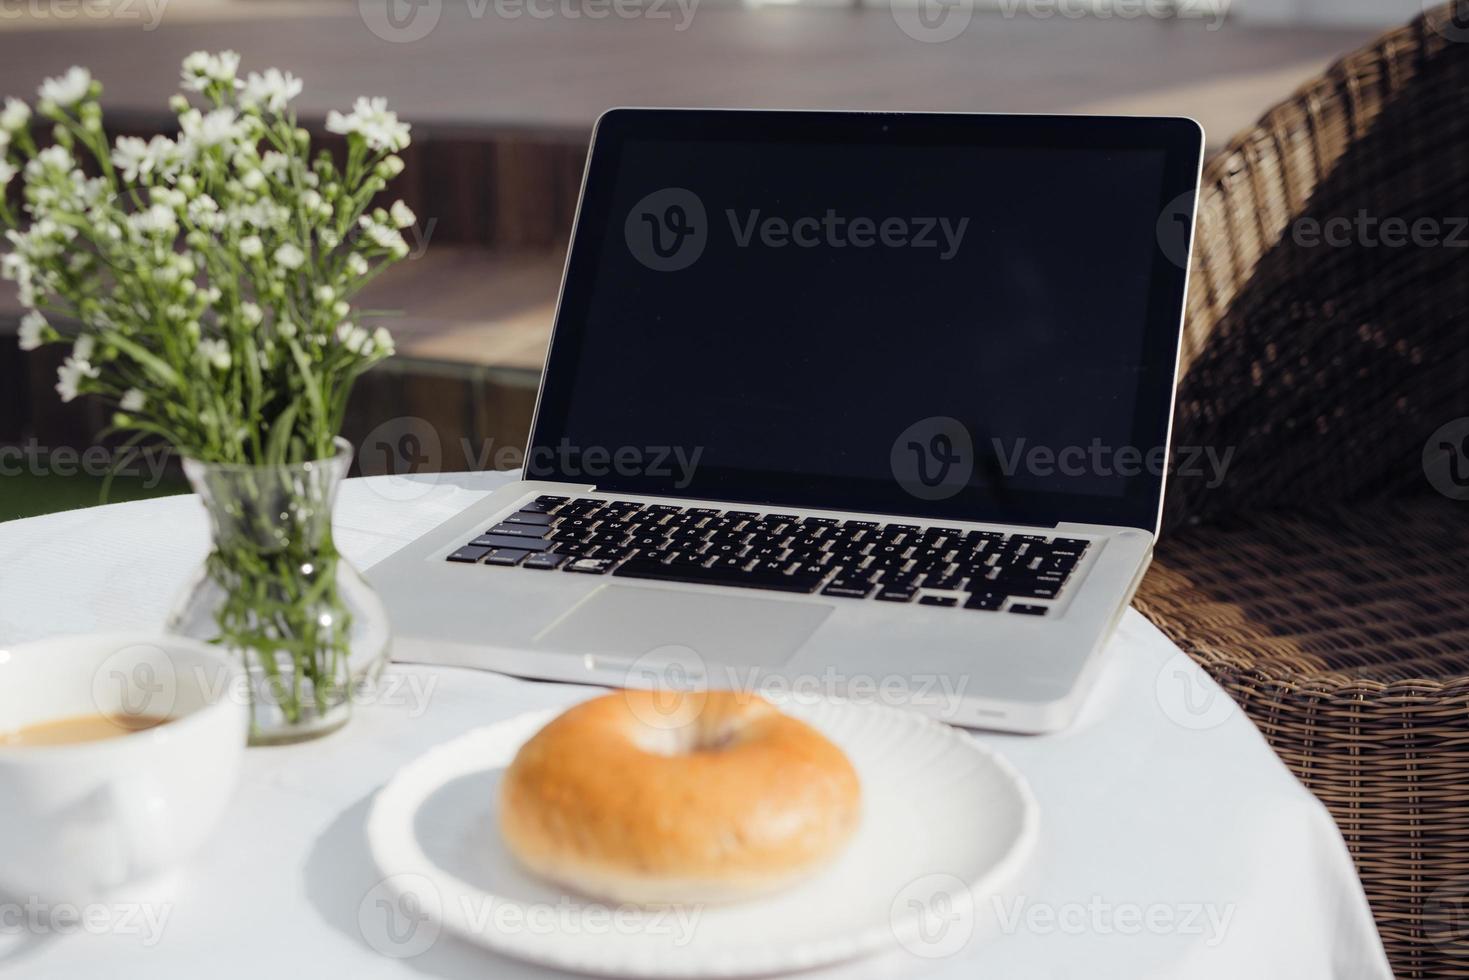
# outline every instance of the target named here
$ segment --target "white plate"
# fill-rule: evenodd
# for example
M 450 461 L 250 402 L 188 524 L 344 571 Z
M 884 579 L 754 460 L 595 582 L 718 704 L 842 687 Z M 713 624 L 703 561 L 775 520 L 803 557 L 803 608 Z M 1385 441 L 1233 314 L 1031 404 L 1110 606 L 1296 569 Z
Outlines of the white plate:
M 832 701 L 802 703 L 780 698 L 782 709 L 810 723 L 846 751 L 862 780 L 863 821 L 847 851 L 829 868 L 784 893 L 744 903 L 665 910 L 607 905 L 567 894 L 520 870 L 500 839 L 495 813 L 499 779 L 520 746 L 557 712 L 527 714 L 465 734 L 431 750 L 401 769 L 375 798 L 367 826 L 372 855 L 395 901 L 415 917 L 499 953 L 548 966 L 596 974 L 638 977 L 731 977 L 805 969 L 924 939 L 924 914 L 970 915 L 966 904 L 995 894 L 1024 861 L 1036 837 L 1037 806 L 1022 777 L 1007 762 L 966 735 L 910 711 Z M 943 908 L 931 908 L 935 891 L 943 892 Z

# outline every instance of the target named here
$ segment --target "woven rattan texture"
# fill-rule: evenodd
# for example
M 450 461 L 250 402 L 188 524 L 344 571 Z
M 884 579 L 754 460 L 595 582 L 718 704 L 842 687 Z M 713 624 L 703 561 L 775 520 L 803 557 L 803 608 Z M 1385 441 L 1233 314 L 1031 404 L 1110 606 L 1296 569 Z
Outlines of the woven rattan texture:
M 1460 224 L 1469 218 L 1469 0 L 1458 0 L 1346 57 L 1233 141 L 1205 166 L 1188 307 L 1173 445 L 1233 452 L 1222 484 L 1184 474 L 1170 479 L 1163 540 L 1135 604 L 1230 691 L 1288 765 L 1333 812 L 1356 861 L 1395 970 L 1400 977 L 1469 976 L 1469 504 L 1435 492 L 1422 467 L 1424 444 L 1441 425 L 1469 415 L 1469 231 Z M 1394 245 L 1383 239 L 1381 221 L 1392 216 L 1422 230 L 1417 242 Z M 1321 233 L 1331 218 L 1353 221 L 1328 244 Z M 1432 229 L 1439 245 L 1421 244 Z

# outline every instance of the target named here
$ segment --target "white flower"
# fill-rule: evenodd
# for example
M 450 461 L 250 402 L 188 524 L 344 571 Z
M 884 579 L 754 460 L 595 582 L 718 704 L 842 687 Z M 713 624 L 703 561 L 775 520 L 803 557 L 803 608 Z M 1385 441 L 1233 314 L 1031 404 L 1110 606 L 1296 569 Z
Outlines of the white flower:
M 352 353 L 361 354 L 372 342 L 369 334 L 362 328 L 345 320 L 337 326 L 336 335 L 338 341 Z
M 417 219 L 413 212 L 402 200 L 394 202 L 389 212 L 394 225 L 399 229 L 405 229 L 414 225 Z
M 55 387 L 63 402 L 69 402 L 79 395 L 79 386 L 82 378 L 97 378 L 101 372 L 85 360 L 79 360 L 74 357 L 68 357 L 58 369 L 58 382 Z
M 241 182 L 245 189 L 252 191 L 259 191 L 266 183 L 266 177 L 263 172 L 258 169 L 247 170 L 241 179 Z
M 136 231 L 145 235 L 171 235 L 177 232 L 177 221 L 173 210 L 162 204 L 153 204 L 147 209 L 129 216 L 128 223 Z
M 235 79 L 241 57 L 234 51 L 225 51 L 215 54 L 202 51 L 194 51 L 183 60 L 181 75 L 183 88 L 192 91 L 204 91 L 212 82 L 225 83 L 235 86 L 239 84 Z
M 95 350 L 95 338 L 88 334 L 79 334 L 74 343 L 71 357 L 78 362 L 89 362 Z
M 281 337 L 289 339 L 295 336 L 297 332 L 296 326 L 290 319 L 282 318 L 276 323 L 276 331 Z
M 268 176 L 280 178 L 287 172 L 289 160 L 284 154 L 274 150 L 270 150 L 261 155 L 260 162 L 260 169 Z
M 165 137 L 157 136 L 146 142 L 139 137 L 118 137 L 112 156 L 112 162 L 122 173 L 125 180 L 131 182 L 136 181 L 140 175 L 144 176 L 154 173 L 166 176 L 176 173 L 183 161 L 181 150 L 175 142 Z
M 375 150 L 399 151 L 409 144 L 410 125 L 399 121 L 397 115 L 386 108 L 386 99 L 359 97 L 354 104 L 352 114 L 345 115 L 334 110 L 328 113 L 326 127 L 328 131 L 343 135 L 357 134 L 362 136 L 369 147 Z
M 263 244 L 260 238 L 256 236 L 246 236 L 240 240 L 238 248 L 243 257 L 251 259 L 258 257 L 263 253 Z
M 407 254 L 408 248 L 407 244 L 400 232 L 396 229 L 377 222 L 366 216 L 359 219 L 359 224 L 369 240 L 380 248 L 391 253 L 397 258 Z
M 188 201 L 187 196 L 181 192 L 167 187 L 151 188 L 149 196 L 152 203 L 163 206 L 175 211 L 184 209 Z
M 46 79 L 37 91 L 41 99 L 61 107 L 69 107 L 79 102 L 88 95 L 93 78 L 87 69 L 77 66 L 71 66 L 64 75 Z M 6 102 L 9 111 L 10 102 Z
M 328 285 L 320 285 L 314 291 L 314 295 L 317 301 L 323 304 L 331 304 L 336 298 L 336 294 L 334 289 Z
M 305 263 L 306 257 L 300 248 L 291 243 L 285 243 L 278 247 L 273 256 L 275 263 L 285 270 L 292 271 L 298 269 Z
M 388 355 L 395 353 L 395 345 L 392 337 L 389 331 L 384 327 L 380 326 L 373 331 L 372 340 L 376 347 L 382 352 Z
M 5 188 L 18 173 L 18 169 L 0 157 L 0 189 Z
M 301 94 L 303 82 L 288 72 L 284 73 L 275 68 L 269 68 L 263 74 L 252 73 L 247 77 L 239 99 L 241 105 L 250 108 L 260 107 L 274 113 L 283 112 L 291 100 Z
M 264 313 L 259 306 L 252 302 L 246 302 L 241 305 L 240 310 L 241 318 L 247 327 L 253 328 L 258 326 L 263 320 Z
M 232 360 L 228 344 L 222 339 L 203 339 L 198 344 L 197 350 L 202 359 L 217 369 L 223 371 L 229 368 Z
M 74 168 L 74 162 L 69 150 L 59 145 L 52 145 L 42 150 L 24 166 L 28 179 L 35 179 L 44 175 L 46 170 L 58 170 L 69 175 Z
M 126 412 L 138 412 L 146 405 L 146 396 L 139 390 L 135 388 L 129 388 L 123 395 L 119 402 L 119 408 Z
M 393 179 L 403 172 L 405 165 L 402 159 L 395 155 L 390 155 L 383 160 L 379 165 L 379 172 L 384 179 Z
M 366 275 L 369 270 L 369 266 L 366 260 L 360 254 L 352 253 L 346 260 L 345 266 L 348 273 L 356 277 L 360 277 Z
M 196 227 L 209 231 L 218 231 L 222 229 L 224 224 L 224 216 L 220 214 L 217 203 L 208 195 L 201 195 L 189 201 L 187 208 L 187 212 L 190 222 Z
M 19 327 L 19 345 L 21 350 L 29 351 L 38 348 L 42 343 L 49 324 L 40 312 L 32 310 L 22 317 Z
M 6 98 L 3 110 L 0 110 L 0 129 L 10 133 L 17 132 L 26 126 L 31 117 L 30 107 L 23 101 L 13 98 Z
M 238 115 L 233 108 L 221 107 L 202 115 L 196 110 L 191 110 L 180 116 L 180 125 L 183 136 L 182 143 L 190 157 L 199 150 L 219 146 L 229 147 L 246 137 L 245 127 L 240 124 Z

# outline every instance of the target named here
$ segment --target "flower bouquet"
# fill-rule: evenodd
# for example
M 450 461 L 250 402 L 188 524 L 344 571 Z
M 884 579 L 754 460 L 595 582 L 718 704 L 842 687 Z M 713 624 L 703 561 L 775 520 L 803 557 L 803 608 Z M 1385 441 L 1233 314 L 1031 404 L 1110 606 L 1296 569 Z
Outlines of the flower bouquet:
M 330 516 L 335 490 L 350 461 L 350 448 L 338 437 L 350 392 L 359 375 L 394 352 L 388 331 L 368 328 L 351 300 L 375 275 L 410 251 L 402 232 L 416 221 L 407 206 L 373 207 L 387 183 L 401 172 L 410 129 L 378 99 L 359 99 L 350 114 L 330 113 L 326 129 L 345 137 L 345 154 L 316 153 L 290 106 L 303 83 L 277 68 L 240 77 L 238 54 L 198 52 L 183 61 L 181 93 L 172 99 L 179 135 L 107 140 L 98 99 L 102 88 L 83 67 L 43 82 L 35 109 L 12 97 L 0 111 L 0 215 L 10 247 L 0 260 L 0 274 L 16 283 L 23 307 L 20 346 L 70 343 L 56 386 L 63 401 L 90 394 L 113 404 L 112 426 L 132 439 L 159 438 L 177 450 L 212 519 L 213 546 L 201 574 L 176 607 L 171 626 L 236 649 L 250 668 L 254 740 L 281 741 L 328 732 L 347 720 L 352 682 L 373 676 L 386 656 L 388 637 L 383 607 L 332 544 Z

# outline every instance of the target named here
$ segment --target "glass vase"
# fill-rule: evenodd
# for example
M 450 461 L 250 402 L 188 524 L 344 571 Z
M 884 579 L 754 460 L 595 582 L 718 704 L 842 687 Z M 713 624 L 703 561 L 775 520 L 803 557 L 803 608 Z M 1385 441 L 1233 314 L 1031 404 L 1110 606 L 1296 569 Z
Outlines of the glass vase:
M 385 608 L 363 577 L 336 551 L 330 522 L 337 489 L 353 458 L 350 445 L 339 437 L 332 457 L 283 467 L 219 464 L 184 459 L 184 472 L 206 508 L 212 528 L 212 549 L 191 584 L 182 593 L 168 621 L 170 631 L 224 646 L 240 656 L 248 677 L 251 745 L 284 744 L 322 736 L 341 727 L 350 717 L 354 690 L 373 684 L 388 656 L 389 630 Z

